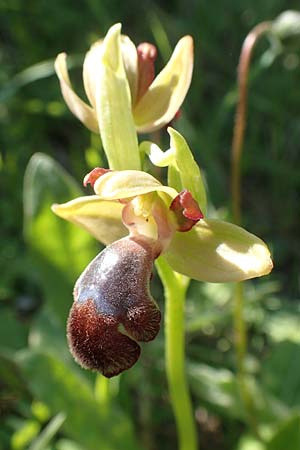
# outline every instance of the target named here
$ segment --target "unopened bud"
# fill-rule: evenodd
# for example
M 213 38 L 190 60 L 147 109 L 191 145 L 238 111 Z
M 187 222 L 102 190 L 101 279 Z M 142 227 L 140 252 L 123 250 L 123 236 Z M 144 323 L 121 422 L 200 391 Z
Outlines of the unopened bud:
M 279 39 L 283 45 L 288 47 L 290 49 L 300 48 L 300 12 L 298 11 L 289 10 L 282 13 L 273 21 L 271 29 L 273 35 Z
M 154 63 L 156 59 L 157 55 L 157 51 L 156 47 L 152 44 L 148 43 L 142 43 L 137 47 L 138 61 L 138 84 L 137 101 L 144 95 L 148 88 L 151 84 L 155 77 L 155 68 Z

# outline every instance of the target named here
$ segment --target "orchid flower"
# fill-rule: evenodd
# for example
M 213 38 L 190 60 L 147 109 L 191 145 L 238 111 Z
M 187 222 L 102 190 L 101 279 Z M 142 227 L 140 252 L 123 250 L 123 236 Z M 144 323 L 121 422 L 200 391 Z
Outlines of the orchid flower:
M 71 310 L 68 325 L 68 335 L 71 351 L 80 364 L 84 367 L 98 370 L 109 378 L 130 367 L 137 361 L 140 351 L 137 341 L 148 341 L 154 338 L 159 331 L 160 315 L 158 308 L 149 291 L 151 269 L 155 259 L 162 255 L 175 271 L 197 280 L 211 282 L 236 282 L 268 274 L 272 268 L 270 253 L 265 243 L 259 238 L 238 226 L 219 220 L 204 217 L 205 201 L 200 174 L 184 140 L 175 130 L 170 129 L 171 145 L 169 152 L 159 156 L 158 149 L 152 158 L 168 164 L 170 172 L 179 187 L 184 182 L 190 190 L 184 189 L 179 192 L 172 186 L 163 185 L 149 173 L 133 170 L 114 171 L 97 167 L 84 178 L 84 185 L 91 184 L 96 195 L 81 197 L 60 205 L 53 205 L 52 209 L 59 216 L 84 228 L 107 247 L 90 264 L 77 281 L 74 292 L 75 301 Z M 184 171 L 180 170 L 180 161 L 185 161 Z M 190 177 L 184 178 L 186 169 Z M 203 202 L 203 206 L 198 204 L 198 199 Z M 99 347 L 99 335 L 102 343 Z M 199 182 L 196 186 L 195 179 Z
M 115 139 L 121 135 L 124 147 L 124 141 L 131 145 L 131 153 L 136 141 L 136 131 L 141 133 L 152 132 L 165 126 L 172 120 L 182 104 L 190 85 L 193 67 L 193 41 L 191 36 L 186 36 L 179 40 L 169 61 L 156 78 L 154 64 L 157 54 L 156 46 L 148 43 L 143 43 L 136 47 L 128 36 L 120 34 L 122 25 L 118 24 L 111 27 L 104 39 L 94 43 L 86 55 L 83 66 L 83 83 L 90 105 L 86 103 L 74 92 L 69 78 L 65 53 L 60 53 L 57 57 L 55 63 L 55 69 L 59 79 L 63 96 L 72 113 L 88 128 L 93 132 L 100 133 L 105 147 L 107 139 Z M 117 127 L 111 135 L 106 138 L 106 124 L 114 120 Z

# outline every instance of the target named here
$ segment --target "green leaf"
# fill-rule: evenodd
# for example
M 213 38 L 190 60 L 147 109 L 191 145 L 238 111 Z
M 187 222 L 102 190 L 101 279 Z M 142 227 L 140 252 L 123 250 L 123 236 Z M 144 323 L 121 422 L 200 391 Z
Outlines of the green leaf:
M 31 325 L 29 336 L 29 347 L 34 350 L 49 354 L 59 358 L 67 364 L 75 362 L 72 358 L 67 346 L 66 332 L 65 330 L 66 326 L 60 322 L 54 314 L 50 311 L 46 307 L 36 316 Z
M 54 73 L 54 62 L 51 58 L 51 60 L 42 61 L 31 66 L 25 69 L 17 74 L 7 83 L 4 86 L 0 91 L 0 102 L 5 101 L 10 97 L 18 92 L 18 90 L 30 83 L 40 80 L 44 78 L 52 76 Z M 69 58 L 70 62 L 70 67 L 78 66 L 81 59 L 76 55 L 75 57 Z
M 287 341 L 294 342 L 300 344 L 300 319 L 298 314 L 298 310 L 296 307 L 291 310 L 280 310 L 267 316 L 264 325 L 264 330 L 270 337 L 275 343 L 279 343 L 283 341 Z
M 28 324 L 24 323 L 20 320 L 17 319 L 15 312 L 11 309 L 4 309 L 4 307 L 1 311 L 0 341 L 0 346 L 1 350 L 6 350 L 19 349 L 25 347 L 27 339 L 28 328 Z
M 250 435 L 245 435 L 240 438 L 237 448 L 235 449 L 238 450 L 266 450 L 265 445 L 254 437 Z
M 205 402 L 212 408 L 225 415 L 247 422 L 247 414 L 241 401 L 238 382 L 235 376 L 230 370 L 223 368 L 216 368 L 203 364 L 190 364 L 186 367 L 189 378 L 191 388 L 195 396 L 199 398 L 202 403 Z M 277 399 L 267 394 L 253 376 L 248 375 L 244 380 L 247 385 L 247 389 L 253 401 L 253 407 L 257 418 L 260 424 L 273 422 L 287 412 Z
M 287 419 L 286 421 L 280 424 L 277 431 L 267 445 L 266 450 L 300 450 L 300 414 L 295 414 Z
M 83 448 L 73 441 L 66 439 L 60 439 L 60 440 L 56 442 L 56 446 L 55 450 L 84 450 Z
M 52 439 L 57 433 L 65 421 L 66 417 L 65 413 L 60 412 L 54 417 L 51 420 L 39 435 L 30 446 L 28 450 L 44 450 L 49 443 L 50 443 Z
M 234 417 L 243 418 L 245 413 L 244 409 L 240 401 L 237 382 L 232 372 L 224 368 L 217 369 L 204 364 L 189 364 L 187 370 L 192 391 L 203 400 L 212 405 L 219 411 L 224 412 L 228 415 Z
M 2 413 L 10 409 L 11 405 L 15 405 L 16 399 L 22 398 L 26 399 L 27 395 L 26 387 L 22 378 L 19 372 L 18 368 L 12 358 L 12 350 L 6 356 L 0 354 L 0 370 L 1 390 L 1 394 L 0 398 L 2 399 L 1 409 Z M 1 327 L 3 324 L 1 321 Z
M 28 351 L 18 354 L 18 361 L 28 382 L 33 395 L 48 405 L 52 414 L 65 413 L 66 419 L 63 425 L 63 430 L 86 450 L 94 450 L 98 448 L 101 441 L 101 450 L 136 450 L 137 448 L 133 435 L 131 424 L 126 415 L 119 410 L 110 409 L 109 414 L 104 414 L 99 403 L 95 398 L 91 386 L 82 376 L 78 375 L 63 363 L 51 355 Z
M 289 407 L 300 407 L 300 368 L 299 364 L 300 354 L 300 344 L 288 341 L 286 341 L 278 344 L 269 354 L 262 367 L 262 381 L 266 390 L 270 392 L 285 405 Z
M 69 223 L 62 220 L 54 215 L 50 208 L 53 203 L 65 201 L 82 194 L 79 187 L 58 163 L 45 154 L 37 153 L 31 158 L 26 169 L 24 181 L 24 223 L 25 237 L 31 251 L 32 263 L 40 278 L 40 283 L 44 290 L 44 294 L 49 305 L 64 321 L 72 301 L 72 289 L 77 277 L 95 255 L 95 243 L 89 234 Z M 27 270 L 33 270 L 29 266 Z
M 28 420 L 14 432 L 11 439 L 11 446 L 12 450 L 22 450 L 26 448 L 27 448 L 27 446 L 32 440 L 38 434 L 40 429 L 40 425 L 38 421 L 34 420 Z

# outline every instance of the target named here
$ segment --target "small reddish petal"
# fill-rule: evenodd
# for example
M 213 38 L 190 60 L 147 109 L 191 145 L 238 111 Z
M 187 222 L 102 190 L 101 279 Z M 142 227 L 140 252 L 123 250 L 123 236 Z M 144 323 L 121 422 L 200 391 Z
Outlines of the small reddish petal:
M 105 174 L 106 173 L 111 171 L 110 169 L 106 169 L 97 167 L 98 168 L 95 168 L 84 177 L 83 184 L 85 188 L 88 185 L 86 184 L 91 184 L 92 187 L 94 187 L 94 185 L 98 178 Z
M 175 197 L 170 206 L 170 210 L 174 212 L 177 221 L 178 227 L 178 231 L 189 231 L 198 221 L 204 217 L 203 213 L 200 209 L 198 204 L 189 191 L 184 190 Z
M 144 95 L 148 88 L 151 84 L 155 77 L 155 68 L 154 63 L 156 59 L 157 55 L 157 50 L 155 46 L 149 43 L 142 43 L 137 47 L 138 61 L 138 82 L 137 101 Z
M 183 211 L 184 216 L 192 220 L 197 220 L 197 221 L 204 217 L 203 213 L 200 209 L 198 204 L 189 191 L 185 190 L 179 194 L 182 207 L 184 208 Z

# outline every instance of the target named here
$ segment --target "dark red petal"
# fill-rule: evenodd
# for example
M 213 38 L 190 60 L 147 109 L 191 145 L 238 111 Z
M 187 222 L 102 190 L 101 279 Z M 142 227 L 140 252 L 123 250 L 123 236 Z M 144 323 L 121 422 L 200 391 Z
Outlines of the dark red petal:
M 161 315 L 157 306 L 149 291 L 149 284 L 154 258 L 152 241 L 128 237 L 115 242 L 102 251 L 89 265 L 82 274 L 76 283 L 74 291 L 74 303 L 70 313 L 68 324 L 68 338 L 71 350 L 76 360 L 84 367 L 100 371 L 104 375 L 108 377 L 114 376 L 132 366 L 138 359 L 140 352 L 140 347 L 135 341 L 149 341 L 155 338 L 159 330 Z
M 96 167 L 98 168 L 95 168 L 84 177 L 83 184 L 86 188 L 87 184 L 91 184 L 92 187 L 94 187 L 94 185 L 98 178 L 106 173 L 112 171 L 109 169 L 102 168 Z
M 204 217 L 204 216 L 198 204 L 189 191 L 183 189 L 173 200 L 170 206 L 170 210 L 174 212 L 177 221 L 178 227 L 178 231 L 189 231 L 198 221 Z

